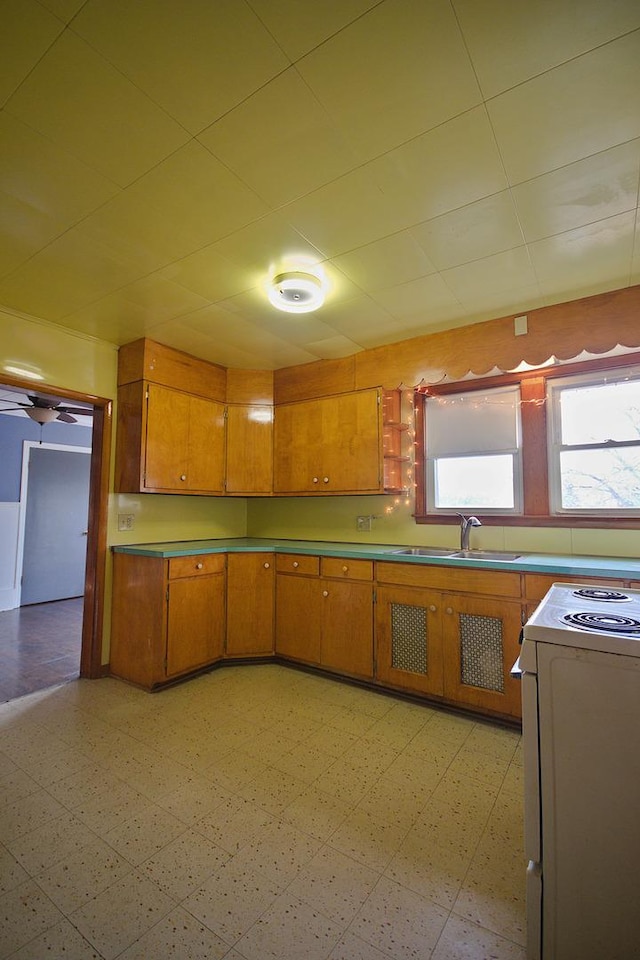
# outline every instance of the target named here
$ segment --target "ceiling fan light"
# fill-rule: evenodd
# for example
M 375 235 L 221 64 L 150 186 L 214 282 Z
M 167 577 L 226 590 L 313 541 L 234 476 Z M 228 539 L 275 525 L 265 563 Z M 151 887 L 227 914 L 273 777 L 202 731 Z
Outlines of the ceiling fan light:
M 323 304 L 325 297 L 325 290 L 322 282 L 315 274 L 299 271 L 290 271 L 280 273 L 273 277 L 268 288 L 268 297 L 272 305 L 283 311 L 293 313 L 302 313 L 311 312 L 317 309 Z
M 58 410 L 40 407 L 34 407 L 32 408 L 27 408 L 25 411 L 31 419 L 41 424 L 50 423 L 58 417 Z

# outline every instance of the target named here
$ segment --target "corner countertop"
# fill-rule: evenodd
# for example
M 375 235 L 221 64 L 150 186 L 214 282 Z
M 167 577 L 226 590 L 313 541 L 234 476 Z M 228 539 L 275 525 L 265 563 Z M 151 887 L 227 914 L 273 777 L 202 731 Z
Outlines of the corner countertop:
M 395 553 L 409 545 L 379 544 L 258 538 L 224 538 L 111 546 L 114 552 L 161 558 L 227 552 L 276 552 L 389 561 L 425 565 L 475 567 L 533 573 L 630 579 L 640 579 L 640 559 L 631 558 L 523 553 L 513 560 L 412 556 Z

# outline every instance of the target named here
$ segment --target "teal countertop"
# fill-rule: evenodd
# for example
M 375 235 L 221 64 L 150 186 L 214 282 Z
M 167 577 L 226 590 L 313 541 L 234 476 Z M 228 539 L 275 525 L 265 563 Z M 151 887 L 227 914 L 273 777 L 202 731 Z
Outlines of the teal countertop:
M 364 559 L 443 566 L 476 567 L 550 574 L 631 579 L 640 579 L 640 559 L 618 557 L 570 556 L 547 554 L 523 553 L 514 560 L 411 556 L 393 553 L 408 546 L 400 545 L 298 540 L 250 538 L 224 538 L 112 546 L 114 552 L 162 558 L 225 552 L 277 552 Z

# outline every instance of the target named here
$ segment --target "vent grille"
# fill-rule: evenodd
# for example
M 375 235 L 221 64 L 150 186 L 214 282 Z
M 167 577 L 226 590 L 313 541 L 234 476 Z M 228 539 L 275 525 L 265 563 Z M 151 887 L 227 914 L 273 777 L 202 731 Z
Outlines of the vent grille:
M 427 611 L 424 607 L 395 603 L 391 603 L 392 652 L 392 668 L 426 675 L 428 666 L 426 633 L 427 627 Z
M 504 688 L 502 621 L 500 619 L 476 615 L 460 614 L 461 683 L 502 693 Z

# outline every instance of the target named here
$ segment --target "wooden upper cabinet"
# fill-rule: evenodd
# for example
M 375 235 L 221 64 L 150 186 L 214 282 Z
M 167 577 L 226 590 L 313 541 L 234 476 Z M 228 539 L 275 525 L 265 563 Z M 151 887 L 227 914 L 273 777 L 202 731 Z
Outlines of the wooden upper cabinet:
M 227 411 L 226 494 L 246 496 L 253 495 L 270 495 L 273 490 L 273 406 L 266 404 L 229 404 Z
M 119 396 L 116 471 L 116 490 L 120 492 L 145 492 L 222 494 L 224 489 L 225 437 L 225 404 L 152 383 L 136 382 L 120 387 Z
M 382 493 L 382 442 L 380 390 L 368 389 L 334 396 L 277 405 L 275 415 L 274 448 L 274 492 L 304 494 L 366 493 Z

